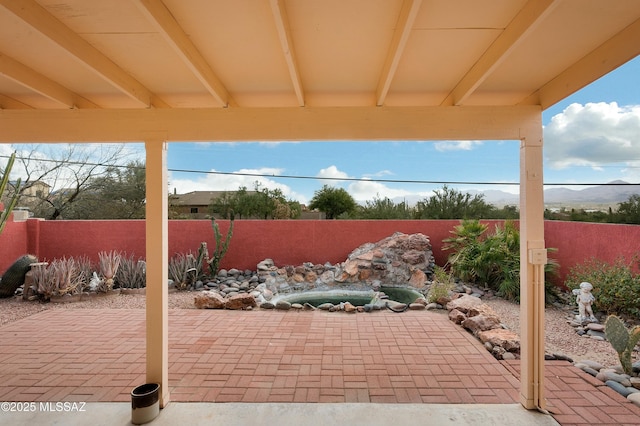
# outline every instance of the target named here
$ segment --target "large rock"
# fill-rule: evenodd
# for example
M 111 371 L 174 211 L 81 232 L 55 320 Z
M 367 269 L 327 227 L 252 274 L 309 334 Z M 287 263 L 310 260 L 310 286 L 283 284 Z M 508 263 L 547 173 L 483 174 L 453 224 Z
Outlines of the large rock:
M 478 335 L 479 332 L 500 328 L 500 320 L 497 316 L 477 315 L 476 316 L 470 317 L 461 322 L 462 327 L 471 331 L 474 335 Z
M 493 329 L 479 332 L 477 336 L 483 343 L 490 342 L 494 347 L 499 346 L 510 352 L 519 352 L 520 348 L 520 343 L 519 336 L 512 331 L 500 328 Z
M 231 297 L 226 300 L 225 309 L 238 310 L 256 307 L 257 303 L 254 297 L 250 294 L 238 294 Z
M 196 308 L 201 309 L 224 309 L 225 305 L 225 299 L 219 294 L 213 291 L 203 291 L 196 295 L 194 302 Z
M 464 295 L 449 302 L 446 306 L 448 311 L 456 309 L 466 314 L 471 308 L 475 308 L 483 304 L 482 300 L 477 297 L 469 295 Z
M 5 298 L 12 297 L 17 289 L 24 284 L 26 274 L 30 269 L 30 265 L 38 261 L 36 257 L 32 255 L 24 255 L 17 259 L 5 272 L 0 281 L 0 298 Z
M 407 283 L 414 288 L 421 288 L 425 286 L 428 275 L 432 274 L 435 263 L 429 238 L 421 233 L 407 234 L 396 232 L 391 236 L 374 243 L 366 243 L 352 251 L 341 267 L 336 280 L 343 283 L 354 283 L 379 281 L 381 285 L 396 285 L 400 283 Z

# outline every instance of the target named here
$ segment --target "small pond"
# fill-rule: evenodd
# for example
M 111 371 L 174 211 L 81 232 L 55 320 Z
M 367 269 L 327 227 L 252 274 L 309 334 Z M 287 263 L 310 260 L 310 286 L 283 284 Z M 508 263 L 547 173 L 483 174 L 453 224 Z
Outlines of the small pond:
M 409 304 L 413 302 L 418 298 L 424 297 L 417 291 L 402 287 L 382 287 L 378 293 L 371 290 L 366 291 L 348 290 L 308 291 L 300 293 L 287 294 L 278 296 L 277 301 L 286 301 L 290 303 L 308 304 L 317 307 L 325 303 L 330 303 L 337 305 L 343 302 L 348 302 L 355 306 L 362 306 L 368 304 L 373 303 L 377 300 L 380 293 L 384 293 L 391 300 L 402 303 Z

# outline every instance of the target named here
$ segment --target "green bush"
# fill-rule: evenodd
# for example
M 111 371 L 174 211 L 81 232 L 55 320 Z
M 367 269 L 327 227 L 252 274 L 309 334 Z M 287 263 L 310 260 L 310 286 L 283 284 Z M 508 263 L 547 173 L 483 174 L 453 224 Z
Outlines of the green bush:
M 444 240 L 443 250 L 451 250 L 452 252 L 448 259 L 452 274 L 463 281 L 483 285 L 496 291 L 498 295 L 507 299 L 519 302 L 520 292 L 520 238 L 519 231 L 513 221 L 505 221 L 503 226 L 496 225 L 495 229 L 493 234 L 487 235 L 488 226 L 476 220 L 464 220 L 451 231 L 452 237 Z M 557 272 L 558 264 L 551 258 L 545 268 L 545 272 L 550 275 Z M 545 280 L 545 293 L 551 296 L 554 292 L 549 280 Z M 548 249 L 549 253 L 554 250 Z
M 453 279 L 449 273 L 442 267 L 436 266 L 434 270 L 434 278 L 430 288 L 427 295 L 427 302 L 432 303 L 436 302 L 440 299 L 449 297 L 450 292 L 454 286 Z
M 593 304 L 596 310 L 607 312 L 607 314 L 628 315 L 640 318 L 640 275 L 634 273 L 632 265 L 638 260 L 634 258 L 633 262 L 629 262 L 623 257 L 619 257 L 611 264 L 596 258 L 592 258 L 571 268 L 565 280 L 565 286 L 572 290 L 578 288 L 581 282 L 586 281 L 593 285 L 592 295 L 596 298 Z

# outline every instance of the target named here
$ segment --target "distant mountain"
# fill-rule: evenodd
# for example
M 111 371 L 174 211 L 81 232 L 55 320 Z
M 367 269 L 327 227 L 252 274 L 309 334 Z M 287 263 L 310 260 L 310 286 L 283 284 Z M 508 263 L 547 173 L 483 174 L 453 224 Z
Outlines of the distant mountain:
M 563 188 L 549 188 L 544 191 L 544 198 L 545 204 L 559 204 L 563 205 L 580 204 L 615 204 L 626 201 L 634 194 L 640 194 L 640 185 L 636 184 L 630 184 L 624 181 L 616 180 L 605 185 L 601 185 L 578 190 Z M 491 204 L 500 205 L 519 203 L 519 196 L 501 191 L 490 190 L 488 191 L 482 191 L 485 195 L 485 201 Z
M 602 185 L 578 190 L 573 190 L 565 188 L 552 188 L 545 190 L 545 203 L 563 204 L 578 203 L 607 204 L 605 203 L 619 203 L 628 200 L 631 195 L 640 193 L 640 185 L 632 184 L 619 180 L 615 180 L 606 185 Z
M 622 202 L 627 201 L 631 195 L 640 194 L 640 184 L 630 184 L 624 181 L 616 180 L 605 185 L 601 185 L 578 190 L 574 190 L 566 188 L 549 188 L 544 191 L 545 204 L 558 204 L 568 206 L 578 204 L 584 205 L 611 204 L 616 204 Z M 484 201 L 499 207 L 507 205 L 517 205 L 519 202 L 519 195 L 497 190 L 488 190 L 484 191 L 476 190 L 467 190 L 471 195 L 484 194 Z M 410 196 L 392 200 L 395 202 L 407 201 L 408 205 L 415 205 L 416 202 L 424 199 L 426 197 Z

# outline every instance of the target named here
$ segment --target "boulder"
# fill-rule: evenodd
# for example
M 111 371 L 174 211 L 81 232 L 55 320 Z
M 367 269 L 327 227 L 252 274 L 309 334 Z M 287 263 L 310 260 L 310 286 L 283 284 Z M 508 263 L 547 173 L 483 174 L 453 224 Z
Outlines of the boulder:
M 463 321 L 467 319 L 467 315 L 457 309 L 453 309 L 449 311 L 449 319 L 455 323 L 460 325 Z
M 452 309 L 456 309 L 466 314 L 471 308 L 477 307 L 483 303 L 480 298 L 468 295 L 464 295 L 462 296 L 450 301 L 447 305 L 447 310 L 451 311 Z
M 475 336 L 480 332 L 495 329 L 501 327 L 499 318 L 497 316 L 478 315 L 470 317 L 461 322 L 462 327 L 471 331 Z
M 203 291 L 196 295 L 194 302 L 196 308 L 201 309 L 224 309 L 225 305 L 225 299 L 221 295 L 216 292 L 212 291 Z
M 497 346 L 501 347 L 510 352 L 519 352 L 520 348 L 519 336 L 512 331 L 501 328 L 490 329 L 492 330 L 480 331 L 476 336 L 484 343 L 488 342 L 492 344 L 494 348 Z
M 225 309 L 238 310 L 256 307 L 257 303 L 254 297 L 249 294 L 244 293 L 242 294 L 238 294 L 227 299 L 225 305 Z

